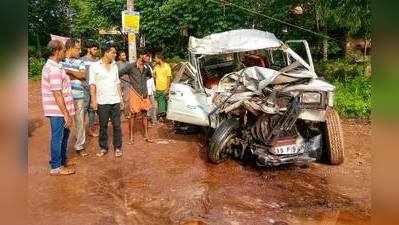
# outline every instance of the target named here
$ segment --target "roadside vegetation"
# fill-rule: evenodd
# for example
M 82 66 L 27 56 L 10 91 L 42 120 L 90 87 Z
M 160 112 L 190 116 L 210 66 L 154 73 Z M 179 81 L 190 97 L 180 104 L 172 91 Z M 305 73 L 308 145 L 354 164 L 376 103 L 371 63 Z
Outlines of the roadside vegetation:
M 372 110 L 371 101 L 372 93 L 371 70 L 371 66 L 370 57 L 363 58 L 361 57 L 349 56 L 345 58 L 333 60 L 323 61 L 317 64 L 316 70 L 318 74 L 335 85 L 336 87 L 335 106 L 341 116 L 349 118 L 362 118 L 369 119 Z

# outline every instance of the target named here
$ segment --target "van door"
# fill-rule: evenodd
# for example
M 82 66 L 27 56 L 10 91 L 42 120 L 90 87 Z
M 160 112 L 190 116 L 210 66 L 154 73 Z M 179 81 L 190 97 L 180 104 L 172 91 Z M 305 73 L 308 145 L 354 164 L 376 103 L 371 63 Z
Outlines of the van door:
M 307 41 L 305 40 L 290 40 L 285 42 L 285 44 L 291 48 L 297 49 L 296 50 L 295 52 L 290 52 L 293 56 L 302 57 L 301 59 L 303 58 L 307 58 L 307 62 L 306 62 L 309 67 L 309 69 L 311 72 L 315 72 L 314 67 L 313 61 L 309 45 Z M 295 44 L 302 44 L 303 48 L 296 48 L 299 47 L 301 46 L 295 46 Z M 288 60 L 290 60 L 289 58 L 288 56 Z M 298 60 L 298 58 L 295 59 Z M 290 64 L 290 63 L 291 62 L 287 63 Z
M 195 69 L 188 63 L 184 63 L 176 75 L 175 73 L 175 78 L 170 88 L 168 104 L 167 115 L 167 119 L 180 122 L 202 126 L 209 126 L 208 114 L 210 113 L 212 104 L 209 100 L 209 96 L 201 90 L 199 82 L 195 75 Z

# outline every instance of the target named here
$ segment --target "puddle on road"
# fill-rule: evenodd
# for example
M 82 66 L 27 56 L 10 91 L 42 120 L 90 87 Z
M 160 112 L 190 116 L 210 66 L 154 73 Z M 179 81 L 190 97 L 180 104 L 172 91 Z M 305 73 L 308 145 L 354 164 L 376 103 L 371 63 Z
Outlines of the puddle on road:
M 341 210 L 354 211 L 359 211 L 359 206 L 355 205 L 351 199 L 332 190 L 326 179 L 312 174 L 310 169 L 302 169 L 296 168 L 265 170 L 244 166 L 232 161 L 219 165 L 211 165 L 200 159 L 194 160 L 199 156 L 183 149 L 174 151 L 158 151 L 160 159 L 165 159 L 164 163 L 151 162 L 149 158 L 145 158 L 143 152 L 138 152 L 135 157 L 141 158 L 141 163 L 148 167 L 137 165 L 132 169 L 127 165 L 121 169 L 108 170 L 95 179 L 97 183 L 90 183 L 91 191 L 97 196 L 96 211 L 101 212 L 105 216 L 111 216 L 119 220 L 118 224 L 271 224 L 275 225 L 292 224 L 327 225 L 368 224 L 367 218 L 353 217 L 347 213 L 326 214 L 326 212 L 337 212 Z

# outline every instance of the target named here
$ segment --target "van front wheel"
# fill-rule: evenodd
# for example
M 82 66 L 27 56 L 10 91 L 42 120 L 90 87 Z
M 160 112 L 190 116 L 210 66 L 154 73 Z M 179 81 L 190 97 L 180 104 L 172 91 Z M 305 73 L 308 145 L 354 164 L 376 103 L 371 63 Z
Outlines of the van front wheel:
M 339 116 L 337 112 L 332 108 L 328 108 L 326 112 L 326 124 L 325 128 L 326 146 L 328 163 L 332 165 L 338 165 L 343 163 L 344 159 L 344 140 L 342 128 Z
M 232 119 L 227 119 L 223 121 L 219 127 L 217 127 L 212 136 L 209 144 L 208 157 L 212 163 L 220 163 L 226 160 L 230 157 L 234 143 L 235 138 L 237 137 L 238 133 L 239 121 Z

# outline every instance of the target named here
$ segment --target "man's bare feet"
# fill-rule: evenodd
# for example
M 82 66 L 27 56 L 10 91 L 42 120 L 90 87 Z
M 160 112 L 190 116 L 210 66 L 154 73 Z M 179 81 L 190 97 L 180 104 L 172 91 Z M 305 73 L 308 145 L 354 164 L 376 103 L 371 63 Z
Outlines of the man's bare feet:
M 93 127 L 89 129 L 89 135 L 92 137 L 98 137 L 99 135 L 99 133 L 98 133 L 96 128 L 94 127 Z

